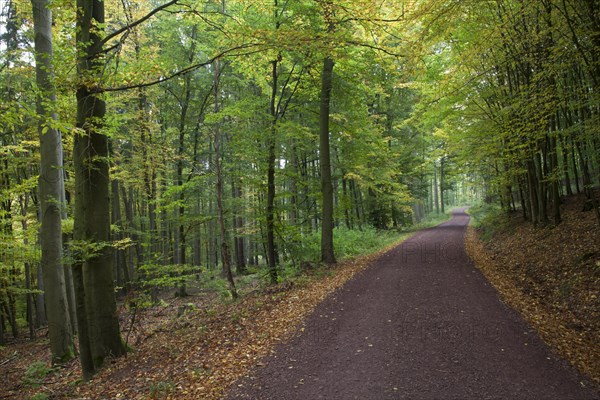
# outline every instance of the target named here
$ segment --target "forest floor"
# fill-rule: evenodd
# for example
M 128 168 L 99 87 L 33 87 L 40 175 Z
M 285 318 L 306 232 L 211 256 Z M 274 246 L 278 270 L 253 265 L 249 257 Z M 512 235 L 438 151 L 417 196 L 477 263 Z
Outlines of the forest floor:
M 466 254 L 464 237 L 469 217 L 457 210 L 453 219 L 436 227 L 424 230 L 385 254 L 319 305 L 304 322 L 300 333 L 287 343 L 281 345 L 229 391 L 227 399 L 287 399 L 473 399 L 597 399 L 600 395 L 594 384 L 553 352 L 523 318 L 499 298 L 498 293 Z
M 500 293 L 503 300 L 521 314 L 536 330 L 543 339 L 553 350 L 596 382 L 600 384 L 600 226 L 592 211 L 584 211 L 585 196 L 575 196 L 562 199 L 562 223 L 557 226 L 549 225 L 542 228 L 536 228 L 524 221 L 520 213 L 515 212 L 508 220 L 502 215 L 478 228 L 470 227 L 467 233 L 466 244 L 469 255 L 478 265 L 486 277 Z
M 307 318 L 323 318 L 320 309 L 346 289 L 345 284 L 370 274 L 376 261 L 388 257 L 386 251 L 344 262 L 332 269 L 314 268 L 292 283 L 266 288 L 251 288 L 238 302 L 224 301 L 215 293 L 199 294 L 185 298 L 174 298 L 157 306 L 141 309 L 134 314 L 129 308 L 121 307 L 120 316 L 124 335 L 132 349 L 125 358 L 113 360 L 91 382 L 81 383 L 79 365 L 75 360 L 60 368 L 50 369 L 47 339 L 42 338 L 32 342 L 19 342 L 0 349 L 0 398 L 28 399 L 37 394 L 37 398 L 122 399 L 164 398 L 221 399 L 232 386 L 231 397 L 258 368 L 262 369 L 283 345 L 300 338 L 308 328 L 310 344 L 322 330 L 310 334 Z M 534 230 L 515 217 L 498 231 L 491 242 L 482 242 L 473 228 L 467 232 L 468 251 L 481 267 L 488 280 L 493 283 L 506 303 L 518 310 L 556 352 L 598 382 L 599 378 L 599 288 L 600 234 L 592 212 L 581 212 L 581 202 L 569 199 L 564 208 L 564 222 L 557 228 Z M 427 314 L 412 332 L 406 325 L 409 311 L 398 331 L 405 340 L 421 335 L 418 344 L 431 339 L 435 347 L 449 337 L 451 342 L 462 336 L 476 337 L 491 333 L 496 341 L 498 332 L 506 333 L 506 328 L 495 323 L 487 325 L 469 323 L 468 329 Z M 391 398 L 401 398 L 397 384 L 387 396 Z M 455 308 L 446 297 L 442 302 L 444 306 Z M 453 377 L 455 384 L 462 379 L 460 374 Z M 415 380 L 421 387 L 427 382 Z M 536 348 L 535 339 L 528 346 Z M 415 282 L 408 279 L 409 289 Z M 370 310 L 376 316 L 381 310 Z M 366 342 L 364 351 L 372 348 Z M 428 282 L 435 289 L 436 282 Z
M 0 399 L 72 399 L 163 399 L 167 398 L 206 399 L 220 399 L 227 388 L 253 366 L 277 344 L 291 337 L 305 317 L 330 294 L 383 253 L 386 249 L 377 253 L 346 260 L 331 268 L 313 266 L 291 281 L 275 286 L 262 287 L 259 283 L 246 285 L 240 300 L 234 302 L 213 291 L 199 293 L 183 298 L 170 297 L 155 306 L 140 308 L 136 311 L 126 306 L 127 301 L 120 301 L 119 315 L 123 337 L 131 348 L 127 356 L 109 361 L 108 365 L 89 382 L 82 382 L 78 359 L 53 369 L 49 364 L 50 355 L 46 331 L 40 330 L 36 341 L 20 340 L 0 349 Z M 400 235 L 405 239 L 410 233 Z

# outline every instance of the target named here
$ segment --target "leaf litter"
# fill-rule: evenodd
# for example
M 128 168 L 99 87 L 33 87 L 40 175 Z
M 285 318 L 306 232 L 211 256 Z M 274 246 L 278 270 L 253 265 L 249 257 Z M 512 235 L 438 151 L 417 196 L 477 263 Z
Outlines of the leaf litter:
M 27 367 L 36 361 L 50 359 L 47 340 L 43 338 L 32 342 L 20 342 L 0 349 L 0 373 L 3 383 L 0 389 L 0 398 L 27 399 L 37 393 L 42 393 L 53 399 L 220 399 L 230 385 L 247 373 L 279 343 L 301 332 L 301 323 L 318 304 L 390 248 L 374 254 L 344 261 L 331 268 L 321 267 L 306 271 L 304 279 L 252 291 L 236 302 L 219 300 L 217 295 L 211 297 L 203 296 L 174 299 L 167 305 L 161 305 L 139 312 L 133 324 L 131 313 L 122 307 L 119 312 L 123 335 L 128 336 L 132 350 L 124 357 L 109 360 L 103 369 L 88 382 L 80 382 L 81 370 L 77 359 L 55 369 L 37 388 L 22 383 Z
M 582 211 L 585 199 L 573 197 L 566 199 L 562 208 L 563 222 L 557 226 L 536 228 L 518 216 L 512 216 L 508 226 L 494 234 L 490 241 L 482 242 L 475 228 L 469 226 L 466 239 L 467 252 L 508 305 L 517 310 L 535 329 L 552 350 L 593 380 L 596 384 L 600 383 L 600 227 L 591 211 Z

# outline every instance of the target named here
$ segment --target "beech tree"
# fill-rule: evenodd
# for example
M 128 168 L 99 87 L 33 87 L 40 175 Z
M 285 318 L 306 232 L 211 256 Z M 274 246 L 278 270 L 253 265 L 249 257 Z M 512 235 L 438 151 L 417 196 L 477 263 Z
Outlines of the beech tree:
M 41 265 L 43 271 L 46 305 L 49 328 L 50 343 L 54 360 L 60 362 L 67 361 L 74 356 L 73 338 L 63 268 L 62 215 L 66 206 L 64 200 L 64 189 L 63 151 L 61 134 L 55 125 L 56 113 L 54 109 L 56 100 L 53 69 L 52 14 L 46 0 L 32 0 L 33 13 L 37 87 L 38 93 L 37 106 L 41 161 L 39 186 L 40 204 L 40 222 Z
M 497 199 L 507 210 L 519 203 L 524 217 L 536 225 L 559 224 L 561 220 L 560 205 L 562 195 L 572 193 L 574 183 L 576 191 L 583 189 L 588 200 L 588 206 L 600 221 L 598 202 L 593 188 L 598 182 L 598 124 L 589 123 L 599 118 L 593 105 L 598 103 L 596 70 L 592 61 L 599 44 L 583 37 L 595 37 L 593 33 L 598 13 L 584 13 L 571 1 L 550 1 L 531 3 L 499 0 L 488 4 L 466 2 L 455 12 L 447 12 L 445 22 L 436 24 L 435 34 L 442 33 L 451 40 L 444 39 L 433 57 L 440 68 L 434 80 L 437 90 L 425 101 L 441 103 L 442 107 L 430 107 L 430 112 L 446 116 L 437 120 L 451 132 L 449 143 L 465 162 L 471 159 L 471 165 L 486 182 L 488 200 Z M 476 35 L 486 37 L 486 41 L 477 40 Z M 451 21 L 461 21 L 452 27 Z
M 591 212 L 598 209 L 594 192 L 599 170 L 595 18 L 573 1 L 549 0 L 530 4 L 515 0 L 447 2 L 442 1 L 386 2 L 322 0 L 297 2 L 236 0 L 204 2 L 106 2 L 79 0 L 76 31 L 73 10 L 55 4 L 55 62 L 41 72 L 56 73 L 54 103 L 51 88 L 40 90 L 40 119 L 29 112 L 35 105 L 28 24 L 14 22 L 2 39 L 12 50 L 2 54 L 1 91 L 0 216 L 0 309 L 6 336 L 19 334 L 19 320 L 43 321 L 33 316 L 45 308 L 36 306 L 31 289 L 42 286 L 40 256 L 36 253 L 37 209 L 64 210 L 59 194 L 37 196 L 38 156 L 45 160 L 45 139 L 65 142 L 64 167 L 57 152 L 51 164 L 42 164 L 41 176 L 63 171 L 75 227 L 63 261 L 73 259 L 81 356 L 87 378 L 109 357 L 123 354 L 114 298 L 124 291 L 148 294 L 154 302 L 167 293 L 181 295 L 208 285 L 234 297 L 247 279 L 273 284 L 314 263 L 335 263 L 347 238 L 378 230 L 401 229 L 462 199 L 477 197 L 516 211 L 539 226 L 561 222 L 560 196 L 581 192 Z M 65 238 L 71 234 L 71 220 L 63 221 Z M 42 238 L 50 225 L 41 212 Z M 41 134 L 30 129 L 40 121 Z M 76 58 L 78 71 L 68 68 Z M 77 85 L 76 104 L 71 94 Z
M 104 2 L 97 0 L 78 0 L 77 5 L 77 34 L 78 56 L 77 63 L 79 79 L 77 90 L 77 130 L 74 143 L 74 159 L 76 195 L 75 206 L 75 239 L 79 245 L 78 259 L 73 268 L 76 290 L 80 353 L 84 376 L 88 376 L 103 364 L 105 357 L 122 355 L 125 350 L 120 335 L 120 330 L 117 317 L 113 278 L 113 250 L 110 244 L 110 206 L 109 147 L 108 138 L 102 130 L 106 109 L 105 101 L 97 89 L 101 85 L 103 62 L 103 42 L 101 26 L 104 22 Z

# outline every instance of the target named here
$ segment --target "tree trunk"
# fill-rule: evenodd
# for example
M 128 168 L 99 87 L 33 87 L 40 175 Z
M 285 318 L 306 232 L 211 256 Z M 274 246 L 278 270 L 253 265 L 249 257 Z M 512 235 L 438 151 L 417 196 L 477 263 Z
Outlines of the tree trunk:
M 434 161 L 434 166 L 433 187 L 433 195 L 435 207 L 436 214 L 440 214 L 439 199 L 439 190 L 437 174 L 437 168 Z
M 572 196 L 573 194 L 570 176 L 569 174 L 568 151 L 565 138 L 561 134 L 560 138 L 561 150 L 564 175 L 566 191 L 567 196 Z
M 235 212 L 232 220 L 234 229 L 234 241 L 236 265 L 236 271 L 238 275 L 246 274 L 247 270 L 246 267 L 244 245 L 244 239 L 241 233 L 244 224 L 242 215 L 241 214 L 241 208 L 239 204 L 243 199 L 241 185 L 236 185 L 234 180 L 232 182 L 232 196 L 236 202 L 236 212 Z
M 62 163 L 62 142 L 60 133 L 53 125 L 56 115 L 52 108 L 56 100 L 53 79 L 52 15 L 46 0 L 32 0 L 36 55 L 36 80 L 39 92 L 37 103 L 37 111 L 39 119 L 38 131 L 40 136 L 41 165 L 39 182 L 41 226 L 40 230 L 41 256 L 41 263 L 43 274 L 51 351 L 53 362 L 64 362 L 74 357 L 74 348 L 71 323 L 69 318 L 68 305 L 62 260 L 63 256 L 62 239 L 62 209 L 66 205 L 61 201 L 65 196 L 60 192 L 64 189 Z
M 215 153 L 214 158 L 214 164 L 216 183 L 215 187 L 216 191 L 217 211 L 217 215 L 221 244 L 221 250 L 222 272 L 228 283 L 230 292 L 233 298 L 237 298 L 237 293 L 231 267 L 231 258 L 229 249 L 228 238 L 225 219 L 225 213 L 223 195 L 224 197 L 224 179 L 221 160 L 221 143 L 222 141 L 220 127 L 219 123 L 215 123 L 214 136 L 213 140 Z M 214 61 L 214 88 L 215 112 L 219 112 L 220 104 L 219 82 L 220 74 L 220 60 Z
M 571 139 L 571 147 L 570 145 L 571 152 L 571 156 L 573 169 L 574 179 L 576 187 L 576 193 L 579 194 L 581 193 L 580 182 L 577 165 L 577 159 L 575 151 L 575 140 L 572 136 Z
M 41 265 L 37 267 L 36 276 L 36 282 L 37 290 L 41 292 L 37 294 L 35 298 L 36 322 L 36 328 L 38 328 L 47 325 L 47 317 L 46 313 L 45 300 L 43 280 L 43 274 Z
M 545 182 L 546 175 L 544 172 L 544 167 L 546 159 L 545 155 L 539 153 L 535 153 L 534 160 L 535 170 L 537 174 L 537 179 L 538 189 L 537 193 L 538 207 L 538 223 L 545 226 L 548 222 L 547 197 L 547 186 Z
M 4 318 L 4 314 L 2 308 L 2 300 L 0 297 L 0 346 L 6 345 L 5 344 L 4 323 L 5 319 Z
M 278 79 L 277 72 L 278 60 L 271 61 L 272 67 L 272 87 L 270 103 L 271 124 L 268 142 L 267 179 L 267 195 L 266 218 L 266 233 L 267 239 L 266 243 L 267 259 L 271 284 L 277 283 L 277 259 L 275 243 L 274 223 L 275 215 L 275 166 L 276 156 L 275 151 L 276 145 L 277 123 L 278 115 L 277 117 L 276 102 Z
M 76 261 L 72 266 L 74 291 L 75 295 L 76 313 L 78 329 L 79 357 L 82 369 L 83 379 L 88 381 L 96 371 L 96 368 L 93 361 L 88 323 L 88 318 L 86 310 L 85 291 L 83 279 L 83 262 Z
M 28 323 L 30 341 L 35 339 L 35 324 L 33 314 L 33 295 L 29 292 L 33 289 L 32 284 L 31 264 L 25 261 L 24 265 L 25 283 L 25 287 L 28 293 L 26 293 L 26 319 Z M 29 192 L 24 195 L 19 196 L 19 200 L 21 212 L 21 224 L 23 232 L 27 232 L 28 228 L 27 212 L 29 200 Z M 25 247 L 29 247 L 29 240 L 26 234 L 24 238 L 23 243 Z
M 528 190 L 530 207 L 529 206 L 531 220 L 534 225 L 538 225 L 539 212 L 538 205 L 539 207 L 537 196 L 537 182 L 535 170 L 535 166 L 533 160 L 529 160 L 527 163 Z
M 120 185 L 118 180 L 113 179 L 111 183 L 111 195 L 112 207 L 111 220 L 118 230 L 114 237 L 115 240 L 121 240 L 125 238 L 124 231 L 125 233 L 125 227 L 123 220 L 121 209 L 120 194 Z M 119 248 L 115 250 L 115 268 L 117 285 L 123 287 L 123 293 L 127 293 L 129 290 L 129 278 L 126 253 L 126 249 Z
M 78 73 L 81 78 L 77 90 L 77 127 L 79 131 L 74 140 L 74 157 L 76 198 L 74 235 L 76 240 L 86 248 L 91 247 L 78 257 L 83 264 L 80 277 L 74 279 L 83 285 L 76 289 L 76 296 L 79 301 L 85 300 L 84 320 L 79 324 L 80 336 L 87 333 L 93 365 L 97 369 L 102 365 L 106 357 L 123 355 L 125 351 L 121 338 L 116 311 L 113 277 L 113 250 L 110 244 L 110 184 L 108 154 L 108 137 L 102 133 L 102 126 L 106 111 L 106 106 L 102 97 L 94 92 L 93 82 L 97 80 L 101 69 L 102 40 L 99 34 L 104 23 L 104 2 L 100 0 L 78 0 L 77 31 L 78 57 Z M 94 372 L 84 370 L 84 376 Z M 79 303 L 77 311 L 82 311 Z
M 549 154 L 551 170 L 552 178 L 551 188 L 552 204 L 552 208 L 554 223 L 556 225 L 560 224 L 561 220 L 560 206 L 560 202 L 559 183 L 560 178 L 558 162 L 557 147 L 557 142 L 556 135 L 559 134 L 555 131 L 550 139 L 549 137 L 550 155 Z
M 33 297 L 32 293 L 26 293 L 26 313 L 29 331 L 30 340 L 34 340 L 36 335 L 35 334 L 35 323 L 33 313 Z M 32 290 L 31 269 L 30 263 L 24 263 L 25 275 L 25 287 L 28 292 Z
M 322 206 L 321 237 L 321 261 L 328 264 L 334 264 L 336 261 L 334 251 L 333 231 L 334 225 L 334 220 L 333 216 L 334 208 L 333 189 L 331 168 L 329 130 L 330 108 L 334 62 L 332 58 L 328 56 L 324 60 L 322 74 L 320 101 L 320 139 L 319 154 L 321 178 Z
M 440 176 L 439 180 L 440 182 L 439 186 L 440 186 L 439 190 L 440 196 L 440 210 L 443 215 L 445 213 L 445 209 L 444 188 L 444 157 L 442 157 L 440 161 Z

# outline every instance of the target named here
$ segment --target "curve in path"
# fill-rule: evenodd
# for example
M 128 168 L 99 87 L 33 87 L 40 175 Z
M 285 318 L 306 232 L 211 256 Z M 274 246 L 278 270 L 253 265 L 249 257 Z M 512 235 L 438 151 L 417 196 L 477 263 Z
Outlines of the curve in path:
M 600 398 L 599 394 L 581 384 L 585 380 L 564 362 L 551 353 L 534 332 L 514 311 L 501 302 L 496 292 L 464 253 L 464 233 L 470 217 L 462 210 L 458 210 L 451 220 L 436 227 L 421 231 L 402 244 L 391 250 L 319 305 L 305 322 L 302 333 L 278 349 L 253 371 L 253 375 L 235 384 L 228 397 L 234 399 L 544 399 L 589 399 Z

